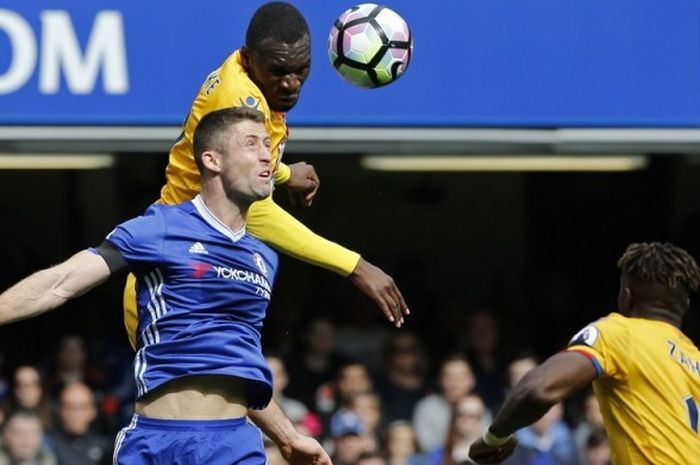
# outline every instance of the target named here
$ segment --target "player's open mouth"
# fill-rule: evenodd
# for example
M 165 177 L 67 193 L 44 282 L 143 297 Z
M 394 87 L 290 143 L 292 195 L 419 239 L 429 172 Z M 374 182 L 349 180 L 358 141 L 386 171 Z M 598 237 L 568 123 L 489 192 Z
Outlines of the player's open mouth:
M 269 179 L 271 175 L 270 172 L 271 171 L 264 171 L 258 176 L 265 179 Z

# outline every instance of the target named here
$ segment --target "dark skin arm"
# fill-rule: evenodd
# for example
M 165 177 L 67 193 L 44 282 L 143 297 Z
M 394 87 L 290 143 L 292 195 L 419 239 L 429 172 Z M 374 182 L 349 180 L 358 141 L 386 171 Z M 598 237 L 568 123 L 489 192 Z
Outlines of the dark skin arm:
M 547 360 L 542 364 L 528 373 L 514 388 L 497 414 L 488 431 L 499 437 L 507 437 L 516 431 L 537 421 L 554 405 L 566 399 L 586 386 L 596 378 L 597 374 L 590 360 L 580 353 L 572 352 L 560 352 Z M 490 464 L 499 463 L 511 455 L 516 444 L 514 439 L 501 446 L 487 446 L 482 438 L 472 444 L 469 455 L 478 464 Z
M 373 300 L 380 308 L 389 321 L 393 323 L 398 329 L 404 324 L 404 315 L 409 315 L 410 311 L 407 306 L 400 291 L 392 278 L 379 268 L 361 258 L 353 271 L 349 276 L 354 285 Z
M 320 180 L 313 166 L 304 162 L 300 162 L 288 165 L 290 169 L 291 173 L 289 180 L 284 185 L 289 189 L 290 199 L 294 206 L 310 207 L 320 186 Z
M 355 268 L 349 276 L 354 285 L 374 301 L 380 308 L 385 316 L 397 327 L 401 327 L 404 322 L 404 317 L 410 313 L 401 293 L 393 279 L 382 270 L 361 257 Z M 307 207 L 311 206 L 321 183 L 313 166 L 303 161 L 288 165 L 292 174 L 285 184 L 289 191 L 291 201 L 293 205 Z

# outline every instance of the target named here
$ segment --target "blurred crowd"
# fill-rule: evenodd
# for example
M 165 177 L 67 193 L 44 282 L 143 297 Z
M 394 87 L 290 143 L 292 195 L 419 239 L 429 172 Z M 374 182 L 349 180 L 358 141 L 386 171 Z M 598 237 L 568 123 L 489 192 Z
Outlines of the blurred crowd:
M 539 362 L 529 350 L 511 351 L 510 358 L 503 353 L 496 315 L 483 309 L 467 313 L 461 342 L 454 346 L 443 340 L 439 350 L 427 350 L 425 337 L 413 328 L 396 330 L 387 325 L 367 324 L 344 324 L 322 317 L 312 317 L 301 324 L 297 340 L 291 343 L 284 333 L 269 334 L 280 329 L 281 322 L 272 320 L 266 329 L 267 358 L 274 378 L 274 397 L 299 430 L 320 439 L 338 465 L 444 465 L 469 464 L 469 444 L 482 435 L 510 388 Z M 83 336 L 63 336 L 47 358 L 28 365 L 6 360 L 0 385 L 2 432 L 1 464 L 77 465 L 110 463 L 114 437 L 131 417 L 134 393 L 129 350 L 106 350 Z M 609 449 L 597 403 L 591 393 L 584 393 L 569 404 L 555 406 L 537 423 L 516 433 L 520 444 L 507 465 L 608 465 Z M 266 444 L 269 465 L 285 464 L 274 444 Z M 291 309 L 291 303 L 278 304 Z

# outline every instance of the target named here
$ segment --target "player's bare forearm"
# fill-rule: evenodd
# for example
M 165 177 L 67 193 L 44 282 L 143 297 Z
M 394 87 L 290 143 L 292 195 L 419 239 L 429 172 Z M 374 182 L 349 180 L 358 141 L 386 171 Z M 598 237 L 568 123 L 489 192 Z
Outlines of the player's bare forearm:
M 531 371 L 515 386 L 496 416 L 488 431 L 499 437 L 508 436 L 517 430 L 533 423 L 543 416 L 552 406 L 564 400 L 590 383 L 596 376 L 596 371 L 590 361 L 580 354 L 571 352 L 561 352 L 549 358 L 541 365 Z
M 299 434 L 295 429 L 290 420 L 275 401 L 271 400 L 269 404 L 265 409 L 259 410 L 249 410 L 248 415 L 251 420 L 269 437 L 278 445 L 283 454 L 286 453 L 284 449 L 289 447 Z
M 315 439 L 297 432 L 295 427 L 273 399 L 264 410 L 249 410 L 248 414 L 252 421 L 266 433 L 277 445 L 286 461 L 291 465 L 332 465 L 329 456 Z
M 35 273 L 16 284 L 0 295 L 0 324 L 3 324 L 32 317 L 58 307 L 70 299 L 86 292 L 105 280 L 110 274 L 108 267 L 102 258 L 87 251 L 82 251 L 61 264 Z

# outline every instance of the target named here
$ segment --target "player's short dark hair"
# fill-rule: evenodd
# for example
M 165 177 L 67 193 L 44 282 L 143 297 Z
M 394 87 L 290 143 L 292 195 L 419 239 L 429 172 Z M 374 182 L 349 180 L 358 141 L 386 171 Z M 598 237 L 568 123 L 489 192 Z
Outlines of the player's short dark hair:
M 246 35 L 246 48 L 253 50 L 258 50 L 262 41 L 269 39 L 286 44 L 292 44 L 297 42 L 305 36 L 309 35 L 309 28 L 305 19 L 296 7 L 286 2 L 276 1 L 264 4 L 256 10 L 249 24 Z
M 203 165 L 201 157 L 204 152 L 212 150 L 222 153 L 226 152 L 226 144 L 229 139 L 227 136 L 230 129 L 231 125 L 247 120 L 257 122 L 264 123 L 264 115 L 260 111 L 246 107 L 232 107 L 211 112 L 204 116 L 200 121 L 195 130 L 193 139 L 194 159 L 201 174 L 203 171 Z
M 642 282 L 659 284 L 674 290 L 682 286 L 688 291 L 696 291 L 700 283 L 700 271 L 696 262 L 688 252 L 670 243 L 650 242 L 652 243 L 634 243 L 629 245 L 622 256 L 618 261 L 618 266 L 626 276 Z

